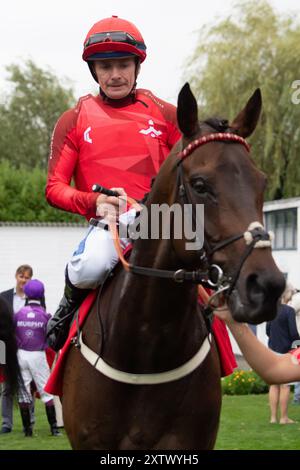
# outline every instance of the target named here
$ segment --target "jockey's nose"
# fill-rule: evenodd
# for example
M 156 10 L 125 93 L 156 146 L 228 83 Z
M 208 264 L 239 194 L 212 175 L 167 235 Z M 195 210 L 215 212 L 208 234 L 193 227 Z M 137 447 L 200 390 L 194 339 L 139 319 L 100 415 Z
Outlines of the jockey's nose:
M 112 80 L 118 80 L 121 76 L 121 72 L 119 67 L 117 66 L 113 66 L 111 72 L 111 76 Z

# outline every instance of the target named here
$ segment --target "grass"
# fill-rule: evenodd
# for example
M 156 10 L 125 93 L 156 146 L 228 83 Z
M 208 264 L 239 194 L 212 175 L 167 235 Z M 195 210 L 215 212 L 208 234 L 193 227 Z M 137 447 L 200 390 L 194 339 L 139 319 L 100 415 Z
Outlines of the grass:
M 300 432 L 300 406 L 289 406 L 289 416 L 299 422 L 299 423 L 291 425 L 269 424 L 268 395 L 224 396 L 220 427 L 216 449 L 221 450 L 295 450 L 300 448 L 299 440 Z M 15 425 L 12 433 L 0 435 L 0 450 L 54 450 L 71 449 L 64 431 L 62 437 L 51 437 L 43 405 L 40 400 L 36 400 L 36 421 L 33 438 L 24 438 L 19 412 L 16 408 L 14 414 Z
M 298 450 L 300 447 L 300 407 L 290 404 L 288 412 L 290 418 L 294 419 L 298 423 L 289 425 L 269 424 L 269 417 L 268 394 L 261 394 L 259 395 L 223 396 L 223 404 L 219 432 L 216 445 L 216 449 L 221 450 Z
M 14 408 L 14 427 L 12 432 L 7 434 L 0 434 L 0 451 L 3 450 L 63 450 L 70 449 L 70 446 L 64 430 L 61 430 L 62 436 L 53 437 L 50 433 L 50 427 L 47 420 L 44 404 L 38 399 L 35 403 L 35 415 L 36 421 L 32 438 L 28 437 L 25 438 L 22 429 L 20 413 L 17 407 Z

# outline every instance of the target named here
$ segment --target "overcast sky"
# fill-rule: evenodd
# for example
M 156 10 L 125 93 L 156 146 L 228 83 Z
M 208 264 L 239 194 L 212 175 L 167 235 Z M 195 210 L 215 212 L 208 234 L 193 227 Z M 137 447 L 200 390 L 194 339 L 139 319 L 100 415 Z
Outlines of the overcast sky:
M 143 65 L 137 86 L 150 89 L 161 98 L 175 103 L 179 89 L 183 83 L 182 74 L 184 63 L 197 44 L 197 33 L 203 24 L 212 23 L 218 17 L 227 16 L 232 10 L 233 1 L 229 0 L 153 0 L 149 2 L 142 0 L 53 0 L 49 1 L 29 0 L 9 0 L 1 4 L 0 35 L 1 46 L 0 63 L 0 79 L 1 89 L 5 84 L 5 66 L 14 63 L 19 63 L 30 58 L 39 66 L 49 68 L 60 78 L 67 77 L 73 80 L 73 85 L 77 97 L 95 90 L 87 65 L 81 59 L 83 41 L 87 32 L 95 22 L 107 16 L 116 15 L 134 22 L 142 33 L 148 48 L 148 57 Z M 271 4 L 280 12 L 300 11 L 299 0 L 272 0 Z

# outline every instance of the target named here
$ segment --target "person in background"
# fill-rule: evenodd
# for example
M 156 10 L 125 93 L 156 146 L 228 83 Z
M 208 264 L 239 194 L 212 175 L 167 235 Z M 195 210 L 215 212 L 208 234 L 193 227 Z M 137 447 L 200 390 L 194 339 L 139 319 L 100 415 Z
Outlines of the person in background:
M 16 283 L 15 287 L 5 291 L 0 294 L 12 308 L 12 312 L 16 313 L 18 311 L 25 305 L 25 300 L 24 287 L 27 282 L 32 278 L 33 272 L 32 267 L 27 264 L 23 264 L 17 268 L 15 275 Z M 8 388 L 4 382 L 2 385 L 2 427 L 0 431 L 1 434 L 10 433 L 13 427 L 13 398 Z M 34 421 L 34 414 L 32 410 L 32 415 L 31 419 Z
M 19 403 L 25 436 L 32 437 L 32 425 L 30 417 L 31 398 L 30 384 L 33 379 L 40 396 L 45 405 L 46 412 L 52 436 L 60 436 L 57 426 L 55 409 L 53 400 L 53 396 L 45 392 L 44 388 L 49 377 L 50 372 L 46 357 L 45 349 L 47 348 L 46 333 L 46 328 L 51 315 L 47 313 L 42 305 L 42 300 L 44 297 L 44 286 L 42 282 L 36 279 L 27 282 L 24 287 L 24 292 L 26 296 L 26 305 L 15 314 L 16 336 L 18 347 L 18 356 L 22 377 L 28 394 L 19 395 Z
M 295 310 L 286 304 L 291 300 L 293 294 L 294 288 L 288 283 L 282 296 L 281 301 L 276 318 L 272 321 L 267 323 L 266 328 L 266 332 L 269 338 L 268 347 L 278 354 L 283 354 L 292 349 L 294 342 L 300 339 L 297 329 L 296 322 Z M 281 413 L 280 424 L 291 424 L 295 422 L 288 417 L 288 407 L 290 392 L 290 384 L 283 384 L 281 385 L 271 385 L 269 391 L 269 399 L 271 414 L 270 423 L 276 423 L 277 419 L 279 404 Z
M 294 308 L 296 315 L 296 322 L 298 334 L 300 335 L 300 293 L 296 288 L 295 291 L 289 303 L 289 305 L 293 308 Z M 295 405 L 299 405 L 300 407 L 300 382 L 295 382 L 294 387 L 294 393 L 293 402 L 291 402 Z M 300 347 L 300 342 L 299 345 Z

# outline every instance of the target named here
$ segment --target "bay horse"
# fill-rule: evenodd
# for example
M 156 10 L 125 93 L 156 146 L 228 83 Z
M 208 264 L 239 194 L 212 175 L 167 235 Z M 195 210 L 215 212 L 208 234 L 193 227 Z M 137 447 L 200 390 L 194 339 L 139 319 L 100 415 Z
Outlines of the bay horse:
M 263 228 L 263 193 L 266 182 L 265 176 L 257 169 L 249 154 L 249 147 L 245 140 L 255 129 L 261 111 L 261 95 L 258 89 L 232 123 L 214 117 L 199 124 L 197 103 L 187 83 L 179 93 L 177 115 L 182 137 L 163 164 L 155 180 L 146 204 L 146 209 L 155 204 L 188 204 L 192 209 L 190 216 L 194 220 L 196 204 L 204 204 L 204 247 L 187 251 L 185 235 L 180 239 L 174 238 L 174 225 L 171 220 L 170 240 L 161 235 L 158 239 L 136 239 L 128 263 L 137 269 L 127 272 L 119 266 L 98 300 L 93 306 L 83 327 L 81 349 L 72 346 L 68 353 L 63 380 L 63 413 L 66 432 L 74 449 L 118 450 L 185 449 L 213 449 L 216 440 L 221 406 L 220 363 L 214 340 L 210 338 L 207 323 L 198 308 L 197 285 L 206 272 L 206 281 L 213 277 L 220 281 L 211 280 L 220 290 L 227 289 L 227 299 L 234 317 L 239 321 L 255 323 L 273 319 L 276 314 L 278 300 L 284 288 L 285 282 L 272 257 L 269 237 Z M 85 359 L 83 346 L 98 358 L 91 364 Z M 213 264 L 218 266 L 217 275 L 210 272 Z M 98 363 L 104 362 L 104 367 L 97 371 Z

